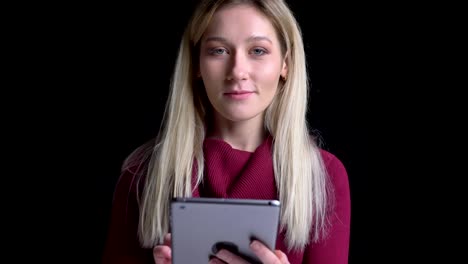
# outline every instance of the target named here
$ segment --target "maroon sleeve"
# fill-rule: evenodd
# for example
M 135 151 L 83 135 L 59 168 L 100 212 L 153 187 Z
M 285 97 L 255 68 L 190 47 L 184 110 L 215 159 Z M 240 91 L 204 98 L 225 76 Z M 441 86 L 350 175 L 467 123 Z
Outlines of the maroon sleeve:
M 339 159 L 332 154 L 322 150 L 322 156 L 324 159 L 327 171 L 334 188 L 335 200 L 335 210 L 331 217 L 331 226 L 329 230 L 328 237 L 319 243 L 311 243 L 305 250 L 303 263 L 339 264 L 344 264 L 348 263 L 350 228 L 350 216 L 351 212 L 350 193 L 348 177 L 345 167 Z
M 103 254 L 103 264 L 141 264 L 154 263 L 151 249 L 145 249 L 141 248 L 138 238 L 137 233 L 139 213 L 139 209 L 137 201 L 137 190 L 141 189 L 136 186 L 141 186 L 132 170 L 128 169 L 123 172 L 118 181 L 115 188 L 108 232 Z

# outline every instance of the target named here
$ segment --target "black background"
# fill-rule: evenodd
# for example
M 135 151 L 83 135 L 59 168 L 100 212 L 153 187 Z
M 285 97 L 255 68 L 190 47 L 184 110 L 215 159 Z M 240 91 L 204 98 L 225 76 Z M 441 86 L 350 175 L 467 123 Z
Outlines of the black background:
M 40 92 L 34 89 L 22 103 L 38 104 L 34 95 L 42 96 L 38 108 L 29 112 L 29 127 L 35 130 L 34 136 L 40 144 L 34 153 L 39 156 L 37 166 L 46 175 L 36 182 L 47 186 L 41 195 L 45 199 L 42 214 L 58 217 L 41 217 L 44 228 L 38 232 L 44 237 L 53 235 L 53 242 L 43 254 L 54 252 L 73 252 L 73 259 L 99 264 L 107 230 L 114 186 L 119 176 L 119 168 L 124 158 L 135 148 L 155 135 L 159 128 L 174 62 L 183 28 L 189 17 L 194 1 L 168 1 L 166 7 L 127 2 L 63 7 L 59 13 L 51 15 L 45 24 L 30 26 L 36 37 L 30 39 L 41 44 L 37 56 L 43 63 L 34 64 L 40 73 L 35 75 L 43 86 Z M 354 28 L 347 6 L 320 6 L 292 0 L 288 1 L 302 28 L 307 57 L 311 87 L 308 119 L 311 127 L 319 131 L 325 143 L 324 147 L 341 159 L 348 171 L 351 189 L 352 213 L 350 263 L 363 263 L 369 260 L 370 252 L 369 174 L 368 165 L 367 130 L 358 117 L 356 94 L 352 84 Z M 46 155 L 43 150 L 52 153 Z

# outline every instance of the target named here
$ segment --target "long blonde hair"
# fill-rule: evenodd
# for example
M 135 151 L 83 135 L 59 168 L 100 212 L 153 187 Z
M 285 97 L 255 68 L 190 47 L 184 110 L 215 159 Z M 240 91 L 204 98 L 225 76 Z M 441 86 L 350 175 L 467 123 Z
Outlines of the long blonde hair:
M 140 203 L 140 218 L 138 234 L 143 247 L 151 247 L 163 242 L 163 237 L 169 230 L 170 201 L 172 197 L 190 197 L 193 191 L 202 180 L 204 168 L 202 147 L 207 125 L 207 116 L 210 109 L 202 83 L 196 78 L 200 41 L 215 12 L 226 5 L 245 4 L 253 6 L 268 17 L 276 30 L 283 54 L 286 58 L 288 67 L 288 76 L 286 81 L 279 81 L 279 91 L 265 113 L 265 128 L 273 136 L 273 162 L 275 177 L 281 208 L 281 226 L 286 232 L 286 243 L 290 249 L 301 249 L 311 242 L 316 242 L 326 234 L 328 212 L 332 204 L 332 193 L 318 146 L 311 137 L 306 118 L 308 94 L 308 82 L 304 49 L 300 28 L 292 13 L 285 2 L 281 0 L 204 0 L 198 5 L 183 36 L 171 81 L 169 96 L 160 133 L 153 146 L 146 172 L 144 187 Z M 141 157 L 141 151 L 136 151 L 127 158 L 124 166 Z M 195 167 L 196 183 L 192 184 L 192 174 Z

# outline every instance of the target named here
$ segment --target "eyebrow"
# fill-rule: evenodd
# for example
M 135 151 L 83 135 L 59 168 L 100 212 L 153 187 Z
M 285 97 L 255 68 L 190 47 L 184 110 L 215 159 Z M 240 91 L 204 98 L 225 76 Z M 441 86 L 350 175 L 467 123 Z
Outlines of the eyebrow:
M 247 42 L 263 41 L 266 41 L 272 43 L 272 42 L 268 37 L 264 36 L 252 36 L 246 39 Z M 205 40 L 205 42 L 216 41 L 227 43 L 230 42 L 225 38 L 217 36 L 210 36 L 212 37 L 207 37 Z

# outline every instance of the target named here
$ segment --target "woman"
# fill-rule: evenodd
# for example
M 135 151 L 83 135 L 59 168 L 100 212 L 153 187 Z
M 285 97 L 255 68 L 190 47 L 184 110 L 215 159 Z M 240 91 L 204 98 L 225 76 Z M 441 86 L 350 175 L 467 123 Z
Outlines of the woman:
M 171 263 L 169 223 L 169 205 L 172 197 L 180 196 L 264 199 L 278 199 L 281 203 L 281 229 L 277 242 L 277 248 L 273 253 L 257 241 L 252 243 L 253 250 L 264 263 L 348 263 L 350 221 L 350 199 L 347 173 L 342 163 L 332 154 L 319 148 L 308 130 L 306 118 L 308 87 L 305 57 L 301 33 L 298 24 L 283 0 L 208 0 L 200 2 L 183 36 L 174 72 L 162 128 L 157 138 L 132 153 L 124 163 L 123 172 L 116 187 L 108 239 L 104 255 L 104 263 Z M 220 250 L 210 263 L 246 263 L 242 259 L 226 250 Z

